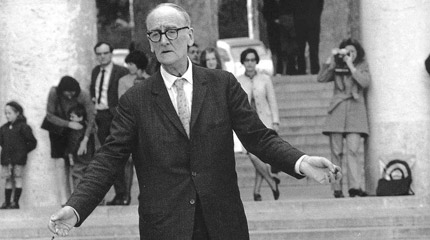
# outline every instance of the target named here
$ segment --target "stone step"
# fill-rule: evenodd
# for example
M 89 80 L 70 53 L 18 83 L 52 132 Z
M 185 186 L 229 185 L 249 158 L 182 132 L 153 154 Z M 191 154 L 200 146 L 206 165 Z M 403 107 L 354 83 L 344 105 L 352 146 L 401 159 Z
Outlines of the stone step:
M 325 88 L 312 91 L 307 90 L 299 91 L 290 91 L 286 88 L 279 88 L 275 89 L 275 94 L 278 102 L 295 100 L 299 99 L 303 100 L 312 99 L 328 99 L 332 98 L 333 94 L 333 90 L 331 89 L 325 89 Z
M 326 116 L 316 116 L 312 117 L 302 116 L 294 116 L 292 117 L 281 117 L 280 120 L 283 125 L 290 127 L 299 127 L 318 126 L 323 126 L 326 120 Z
M 272 77 L 272 81 L 277 84 L 299 83 L 312 82 L 318 83 L 317 80 L 317 75 L 298 75 L 290 76 L 286 75 L 282 75 L 280 76 L 274 76 Z
M 251 231 L 249 232 L 251 240 L 283 240 L 287 239 L 292 240 L 309 240 L 332 239 L 355 240 L 359 239 L 374 240 L 390 240 L 394 239 L 399 240 L 429 240 L 428 236 L 430 235 L 430 227 L 425 226 L 411 227 L 406 227 L 399 226 L 395 227 L 378 227 L 374 228 L 372 227 L 358 228 L 323 229 L 303 230 L 299 231 L 293 230 L 277 230 L 255 231 Z M 140 240 L 138 233 L 132 235 L 123 234 L 104 236 L 106 235 L 92 236 L 94 235 L 82 236 L 75 236 L 72 234 L 64 239 L 77 240 L 124 240 Z M 46 237 L 41 237 L 39 238 L 14 238 L 14 240 L 46 240 Z
M 329 239 L 379 239 L 405 239 L 409 236 L 413 239 L 419 239 L 430 235 L 430 211 L 428 198 L 409 196 L 407 197 L 372 197 L 362 198 L 295 200 L 254 202 L 243 202 L 248 220 L 250 232 L 252 239 Z M 138 236 L 138 225 L 137 206 L 115 207 L 102 206 L 97 208 L 81 227 L 73 230 L 67 239 L 104 239 L 130 239 Z M 0 239 L 49 239 L 51 235 L 46 228 L 47 220 L 54 209 L 48 207 L 43 208 L 20 210 L 3 210 L 0 220 Z
M 327 109 L 331 100 L 332 99 L 326 98 L 328 99 L 320 99 L 314 98 L 316 99 L 307 99 L 305 100 L 301 99 L 297 99 L 285 101 L 278 102 L 278 107 L 280 112 L 290 109 L 311 108 L 320 108 Z
M 333 90 L 333 83 L 327 83 L 307 82 L 274 82 L 274 88 L 276 92 L 280 91 L 287 92 L 310 91 L 332 90 Z
M 307 107 L 303 107 L 293 108 L 294 107 L 280 108 L 279 111 L 279 116 L 282 118 L 294 117 L 303 116 L 309 117 L 322 116 L 327 116 L 328 109 L 327 107 L 309 106 L 305 106 Z M 282 121 L 281 124 L 282 126 Z
M 299 134 L 283 133 L 279 133 L 280 136 L 294 146 L 297 145 L 312 144 L 316 145 L 317 144 L 328 144 L 330 139 L 326 136 L 320 133 L 315 134 L 309 133 L 311 134 Z
M 284 239 L 294 240 L 329 239 L 356 240 L 356 239 L 377 240 L 406 239 L 410 240 L 415 239 L 427 239 L 430 234 L 430 227 L 426 226 L 421 226 L 417 227 L 380 227 L 352 228 L 344 229 L 346 228 L 336 229 L 337 228 L 329 229 L 317 229 L 300 231 L 290 230 L 260 231 L 250 232 L 250 240 L 264 240 L 268 239 L 275 240 L 286 240 Z
M 303 135 L 320 134 L 324 136 L 322 133 L 323 126 L 292 126 L 288 125 L 285 123 L 281 122 L 280 127 L 279 131 L 278 129 L 278 134 L 282 136 L 285 135 Z

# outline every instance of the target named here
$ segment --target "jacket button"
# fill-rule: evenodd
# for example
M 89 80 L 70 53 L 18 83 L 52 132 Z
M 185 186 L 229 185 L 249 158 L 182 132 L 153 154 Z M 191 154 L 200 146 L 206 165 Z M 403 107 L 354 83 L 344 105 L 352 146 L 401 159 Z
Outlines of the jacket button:
M 192 205 L 196 204 L 195 203 L 195 200 L 193 199 L 192 199 L 188 202 Z
M 196 177 L 197 175 L 197 173 L 193 171 L 192 173 L 191 173 L 193 177 Z

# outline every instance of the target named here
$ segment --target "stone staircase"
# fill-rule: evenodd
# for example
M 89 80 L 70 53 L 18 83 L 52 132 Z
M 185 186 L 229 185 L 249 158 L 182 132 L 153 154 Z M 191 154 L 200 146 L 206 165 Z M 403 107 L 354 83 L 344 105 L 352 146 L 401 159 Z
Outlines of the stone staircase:
M 326 157 L 330 156 L 328 137 L 321 133 L 326 116 L 328 107 L 332 96 L 333 88 L 332 83 L 324 84 L 318 83 L 316 79 L 316 75 L 305 75 L 301 76 L 281 76 L 273 77 L 273 82 L 278 104 L 280 119 L 280 128 L 278 132 L 281 137 L 298 149 L 303 151 L 309 155 L 317 155 Z M 301 198 L 305 197 L 322 198 L 326 198 L 331 197 L 330 186 L 325 186 L 321 187 L 318 183 L 306 179 L 298 180 L 282 173 L 280 175 L 282 197 L 286 191 L 287 198 Z M 246 155 L 242 154 L 236 154 L 237 169 L 239 178 L 239 185 L 243 193 L 248 192 L 251 196 L 254 183 L 255 169 Z M 243 194 L 244 200 L 252 200 L 248 195 Z M 263 186 L 268 187 L 264 181 Z M 311 195 L 307 194 L 310 190 Z
M 274 77 L 273 82 L 277 98 L 281 124 L 279 134 L 282 137 L 294 146 L 310 155 L 318 155 L 326 157 L 330 156 L 328 137 L 321 133 L 323 125 L 325 121 L 329 104 L 332 97 L 333 87 L 333 83 L 318 83 L 316 79 L 316 75 L 305 75 L 301 76 L 290 76 Z
M 251 240 L 283 239 L 296 240 L 332 239 L 355 240 L 359 239 L 368 240 L 384 240 L 395 239 L 402 240 L 421 239 L 419 240 L 430 239 L 430 213 L 429 200 L 426 198 L 410 196 L 411 197 L 381 197 L 330 199 L 309 199 L 255 202 L 244 202 L 245 209 L 248 220 Z M 60 239 L 83 240 L 99 239 L 116 240 L 139 240 L 138 226 L 137 205 L 113 207 L 103 206 L 98 207 L 80 228 L 74 229 L 67 238 L 57 238 Z M 54 211 L 55 207 L 45 208 L 14 210 L 5 210 L 0 213 L 0 239 L 17 240 L 44 240 L 52 238 L 46 226 L 50 214 Z
M 430 239 L 430 197 L 416 196 L 394 197 L 374 197 L 334 199 L 329 185 L 322 185 L 307 179 L 297 180 L 281 172 L 280 199 L 275 202 L 270 189 L 264 181 L 261 192 L 263 202 L 254 202 L 252 198 L 255 170 L 247 156 L 242 153 L 236 153 L 238 181 L 248 221 L 251 240 L 286 239 L 314 240 L 318 239 L 373 240 L 386 240 L 390 239 L 407 240 L 414 239 L 418 240 Z M 274 81 L 281 117 L 281 127 L 279 134 L 294 146 L 311 155 L 330 156 L 328 138 L 321 134 L 321 126 L 324 122 L 333 87 L 330 83 L 322 84 L 316 82 L 316 76 L 275 77 Z M 137 181 L 135 177 L 133 187 L 132 202 L 130 206 L 118 207 L 99 206 L 80 228 L 74 229 L 66 239 L 79 240 L 101 239 L 114 240 L 138 240 L 137 196 L 138 192 Z M 0 210 L 0 239 L 16 240 L 20 239 L 33 240 L 51 239 L 46 226 L 50 215 L 60 207 L 58 206 L 29 209 L 25 207 L 19 210 Z M 110 200 L 114 194 L 112 189 L 107 195 L 106 199 Z

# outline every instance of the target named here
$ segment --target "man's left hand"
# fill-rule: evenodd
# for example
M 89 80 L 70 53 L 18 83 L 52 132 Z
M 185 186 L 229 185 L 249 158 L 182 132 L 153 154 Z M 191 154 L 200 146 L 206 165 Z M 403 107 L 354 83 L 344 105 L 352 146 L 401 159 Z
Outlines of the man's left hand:
M 311 178 L 322 184 L 326 183 L 330 183 L 338 181 L 342 178 L 341 169 L 340 167 L 333 164 L 327 159 L 323 157 L 315 156 L 306 156 L 302 161 L 299 167 L 300 172 L 306 176 Z

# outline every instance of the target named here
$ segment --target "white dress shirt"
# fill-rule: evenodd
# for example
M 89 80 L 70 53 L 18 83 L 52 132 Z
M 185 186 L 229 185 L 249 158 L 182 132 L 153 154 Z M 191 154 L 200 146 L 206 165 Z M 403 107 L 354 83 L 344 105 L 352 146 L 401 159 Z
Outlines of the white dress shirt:
M 172 75 L 166 71 L 163 67 L 162 65 L 160 68 L 160 72 L 165 84 L 167 90 L 173 105 L 178 114 L 177 99 L 176 101 L 177 93 L 176 87 L 172 86 L 178 78 L 182 78 L 187 80 L 184 83 L 184 91 L 187 99 L 188 107 L 189 112 L 191 112 L 192 100 L 193 84 L 192 71 L 192 64 L 190 60 L 188 58 L 188 66 L 189 66 L 185 73 L 180 77 L 179 77 Z

